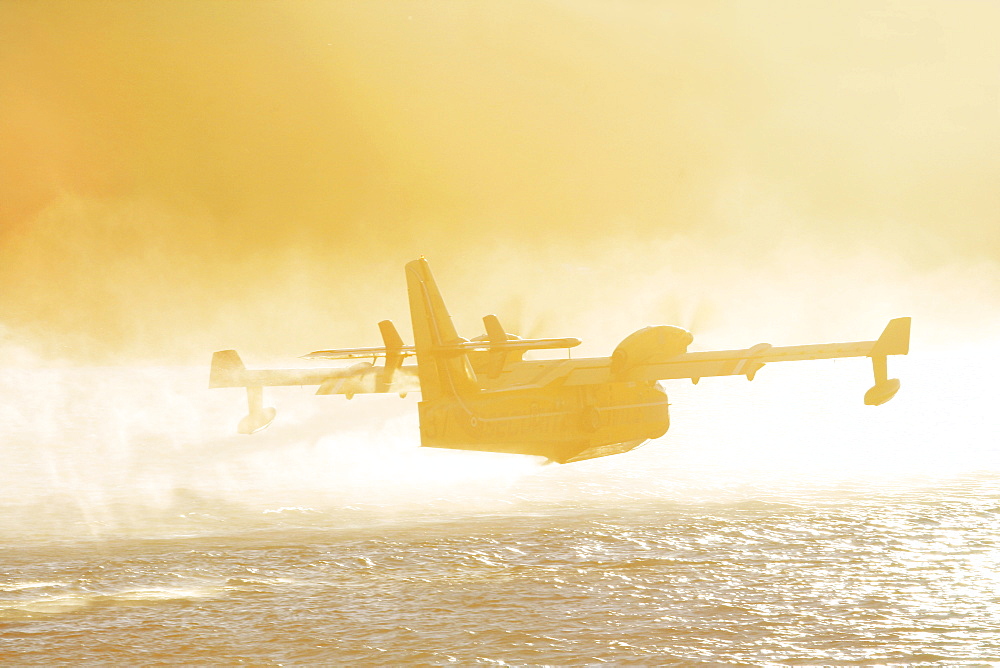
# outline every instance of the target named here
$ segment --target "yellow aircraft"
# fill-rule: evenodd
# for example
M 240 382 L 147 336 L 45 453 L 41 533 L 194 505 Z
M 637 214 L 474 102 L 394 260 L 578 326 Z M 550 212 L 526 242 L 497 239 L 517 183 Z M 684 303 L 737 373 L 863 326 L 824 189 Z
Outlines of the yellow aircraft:
M 250 413 L 240 421 L 238 432 L 249 434 L 267 427 L 275 417 L 275 409 L 263 406 L 263 386 L 318 385 L 317 394 L 399 393 L 420 390 L 419 415 L 421 446 L 542 456 L 553 462 L 566 463 L 627 452 L 665 434 L 669 428 L 668 398 L 658 380 L 741 375 L 751 380 L 766 363 L 848 357 L 871 357 L 876 383 L 865 393 L 865 404 L 877 406 L 891 399 L 899 389 L 899 379 L 887 379 L 887 356 L 908 354 L 910 317 L 892 319 L 877 340 L 779 347 L 761 343 L 746 349 L 688 353 L 693 336 L 681 328 L 669 326 L 645 327 L 626 337 L 609 357 L 523 361 L 526 350 L 569 349 L 581 343 L 576 338 L 524 339 L 506 332 L 494 314 L 483 317 L 486 334 L 469 341 L 458 336 L 426 260 L 422 258 L 405 266 L 414 343 L 406 346 L 391 321 L 379 322 L 383 347 L 316 351 L 303 357 L 314 359 L 374 359 L 345 369 L 247 370 L 234 349 L 214 353 L 209 387 L 246 387 Z M 416 366 L 403 366 L 405 358 L 416 357 Z

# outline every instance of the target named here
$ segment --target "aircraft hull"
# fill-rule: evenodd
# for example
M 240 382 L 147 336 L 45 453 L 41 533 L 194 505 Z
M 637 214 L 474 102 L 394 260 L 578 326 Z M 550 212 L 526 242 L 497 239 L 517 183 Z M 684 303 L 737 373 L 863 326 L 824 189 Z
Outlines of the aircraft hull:
M 446 448 L 541 456 L 558 463 L 564 463 L 625 452 L 637 448 L 648 440 L 662 436 L 669 427 L 668 397 L 655 383 L 637 382 L 621 382 L 575 387 L 480 392 L 475 395 L 444 397 L 420 403 L 421 442 L 424 447 Z

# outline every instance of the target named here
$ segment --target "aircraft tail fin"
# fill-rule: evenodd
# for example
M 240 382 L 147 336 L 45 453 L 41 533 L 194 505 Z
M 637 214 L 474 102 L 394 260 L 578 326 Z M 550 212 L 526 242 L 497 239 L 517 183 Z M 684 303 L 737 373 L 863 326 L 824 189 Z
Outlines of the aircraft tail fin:
M 459 337 L 425 259 L 421 258 L 406 264 L 407 285 L 422 396 L 425 401 L 441 396 L 464 395 L 478 391 L 479 385 L 467 355 L 464 351 L 446 348 L 466 341 Z

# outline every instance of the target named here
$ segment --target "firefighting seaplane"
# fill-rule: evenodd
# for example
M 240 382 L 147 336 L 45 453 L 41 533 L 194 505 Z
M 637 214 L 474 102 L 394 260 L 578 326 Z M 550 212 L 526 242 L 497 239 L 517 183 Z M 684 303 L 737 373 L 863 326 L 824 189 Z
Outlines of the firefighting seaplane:
M 483 317 L 486 334 L 470 340 L 459 338 L 425 258 L 405 265 L 414 345 L 405 345 L 391 320 L 378 323 L 384 346 L 316 351 L 302 357 L 309 359 L 336 360 L 373 359 L 347 368 L 248 370 L 234 349 L 213 353 L 209 387 L 246 387 L 249 412 L 238 425 L 239 433 L 250 434 L 267 427 L 275 417 L 276 409 L 263 406 L 264 386 L 318 386 L 318 395 L 341 394 L 349 399 L 360 393 L 422 393 L 418 406 L 421 446 L 541 456 L 552 462 L 567 463 L 627 452 L 664 435 L 669 427 L 668 397 L 659 381 L 733 375 L 752 379 L 767 363 L 866 356 L 873 362 L 874 384 L 863 397 L 866 405 L 880 405 L 891 399 L 899 389 L 899 380 L 887 378 L 887 356 L 908 354 L 910 317 L 892 319 L 877 340 L 778 347 L 763 343 L 745 349 L 686 352 L 694 337 L 686 330 L 671 326 L 653 326 L 638 330 L 621 341 L 610 357 L 523 360 L 526 351 L 568 349 L 581 344 L 576 338 L 523 339 L 505 331 L 495 314 Z M 403 365 L 408 357 L 415 357 L 416 365 Z

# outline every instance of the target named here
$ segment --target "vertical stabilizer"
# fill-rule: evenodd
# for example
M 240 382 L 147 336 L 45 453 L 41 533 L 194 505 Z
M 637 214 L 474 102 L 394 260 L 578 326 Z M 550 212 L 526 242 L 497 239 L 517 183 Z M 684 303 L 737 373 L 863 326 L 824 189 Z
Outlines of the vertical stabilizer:
M 479 390 L 475 374 L 466 354 L 460 351 L 447 350 L 447 346 L 464 342 L 458 335 L 431 273 L 427 261 L 422 258 L 406 264 L 406 277 L 419 376 L 423 402 L 439 397 L 470 394 Z

